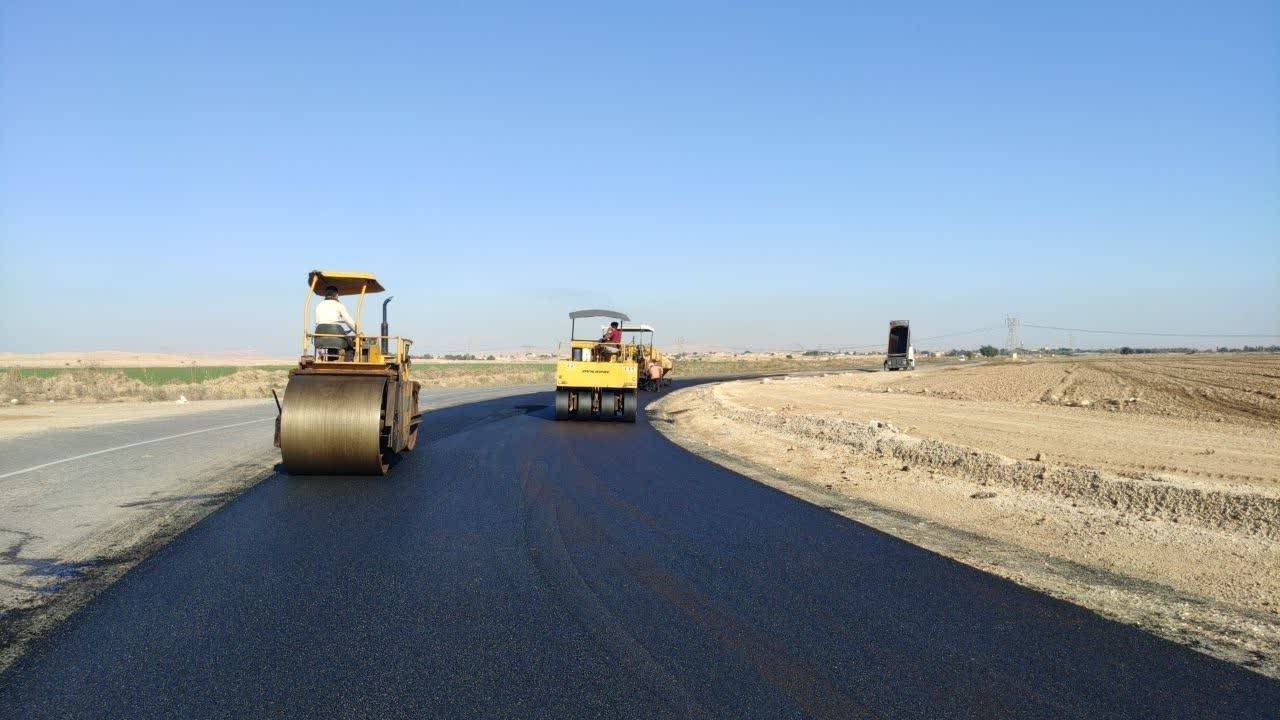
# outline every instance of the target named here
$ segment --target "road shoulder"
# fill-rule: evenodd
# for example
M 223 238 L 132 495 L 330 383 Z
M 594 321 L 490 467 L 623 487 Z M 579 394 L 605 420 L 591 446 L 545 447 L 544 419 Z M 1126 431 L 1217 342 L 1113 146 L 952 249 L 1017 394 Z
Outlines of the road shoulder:
M 9 666 L 37 638 L 70 615 L 147 556 L 233 498 L 272 474 L 279 457 L 271 442 L 271 410 L 255 405 L 211 408 L 203 412 L 48 431 L 0 440 L 0 451 L 10 460 L 0 471 L 0 670 Z
M 206 400 L 190 402 L 163 401 L 151 402 L 109 402 L 99 403 L 53 402 L 24 405 L 0 406 L 0 440 L 58 430 L 99 426 L 107 424 L 192 415 L 222 410 L 269 406 L 273 403 L 269 397 L 264 399 Z

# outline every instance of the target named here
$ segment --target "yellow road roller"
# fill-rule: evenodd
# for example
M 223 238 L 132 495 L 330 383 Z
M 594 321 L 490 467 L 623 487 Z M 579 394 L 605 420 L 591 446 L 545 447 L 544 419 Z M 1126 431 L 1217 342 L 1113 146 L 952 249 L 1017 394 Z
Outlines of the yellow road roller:
M 570 357 L 556 361 L 555 419 L 560 420 L 614 420 L 636 422 L 638 366 L 634 353 L 627 353 L 618 323 L 631 321 L 626 314 L 613 310 L 590 309 L 571 312 Z M 598 339 L 577 338 L 576 321 L 585 318 L 606 318 L 613 321 Z
M 275 445 L 280 448 L 284 470 L 295 475 L 384 475 L 394 455 L 415 448 L 421 417 L 418 401 L 421 384 L 410 379 L 409 339 L 390 335 L 386 317 L 390 296 L 382 302 L 382 324 L 378 335 L 363 334 L 361 322 L 366 295 L 385 291 L 372 273 L 317 269 L 308 274 L 308 288 L 303 310 L 302 353 L 298 366 L 291 371 L 276 421 Z M 355 316 L 350 315 L 339 298 L 358 295 Z M 312 302 L 316 295 L 324 299 L 316 305 L 313 325 Z

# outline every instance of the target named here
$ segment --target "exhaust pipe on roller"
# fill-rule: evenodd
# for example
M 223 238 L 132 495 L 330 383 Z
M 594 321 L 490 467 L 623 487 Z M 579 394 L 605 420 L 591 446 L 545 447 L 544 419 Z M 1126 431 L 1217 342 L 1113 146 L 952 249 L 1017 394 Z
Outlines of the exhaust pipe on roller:
M 382 304 L 382 319 L 380 333 L 382 337 L 381 344 L 381 351 L 384 356 L 388 355 L 389 351 L 389 327 L 387 315 L 387 304 L 394 298 L 392 296 L 385 299 Z

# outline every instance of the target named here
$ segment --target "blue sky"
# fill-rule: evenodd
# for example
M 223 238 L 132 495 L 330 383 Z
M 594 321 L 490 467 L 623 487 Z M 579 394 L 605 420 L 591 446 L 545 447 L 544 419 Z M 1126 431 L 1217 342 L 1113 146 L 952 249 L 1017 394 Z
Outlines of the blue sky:
M 889 318 L 910 317 L 920 336 L 998 325 L 1006 311 L 1042 325 L 1203 333 L 1280 332 L 1280 12 L 1274 2 L 992 3 L 508 3 L 208 3 L 0 3 L 0 255 L 5 349 L 292 350 L 307 269 L 343 267 L 376 271 L 393 291 L 396 327 L 432 350 L 549 347 L 567 331 L 566 311 L 581 306 L 617 306 L 686 341 L 746 348 L 878 343 Z M 1164 340 L 1075 334 L 1076 344 L 1171 344 Z M 1059 343 L 1064 333 L 1023 331 L 1028 342 Z M 995 331 L 956 339 L 959 345 L 1004 338 Z

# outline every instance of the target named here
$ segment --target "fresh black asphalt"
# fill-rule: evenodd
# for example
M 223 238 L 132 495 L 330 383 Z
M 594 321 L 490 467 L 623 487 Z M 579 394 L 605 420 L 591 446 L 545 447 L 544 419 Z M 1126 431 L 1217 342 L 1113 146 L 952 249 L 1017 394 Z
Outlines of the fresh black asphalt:
M 546 392 L 438 409 L 425 416 L 425 442 L 383 478 L 271 477 L 209 517 L 138 566 L 45 638 L 0 678 L 0 716 L 7 718 L 281 717 L 604 718 L 614 717 L 1029 718 L 1275 718 L 1280 707 L 1280 684 L 905 543 L 721 468 L 673 445 L 646 424 L 555 423 Z

